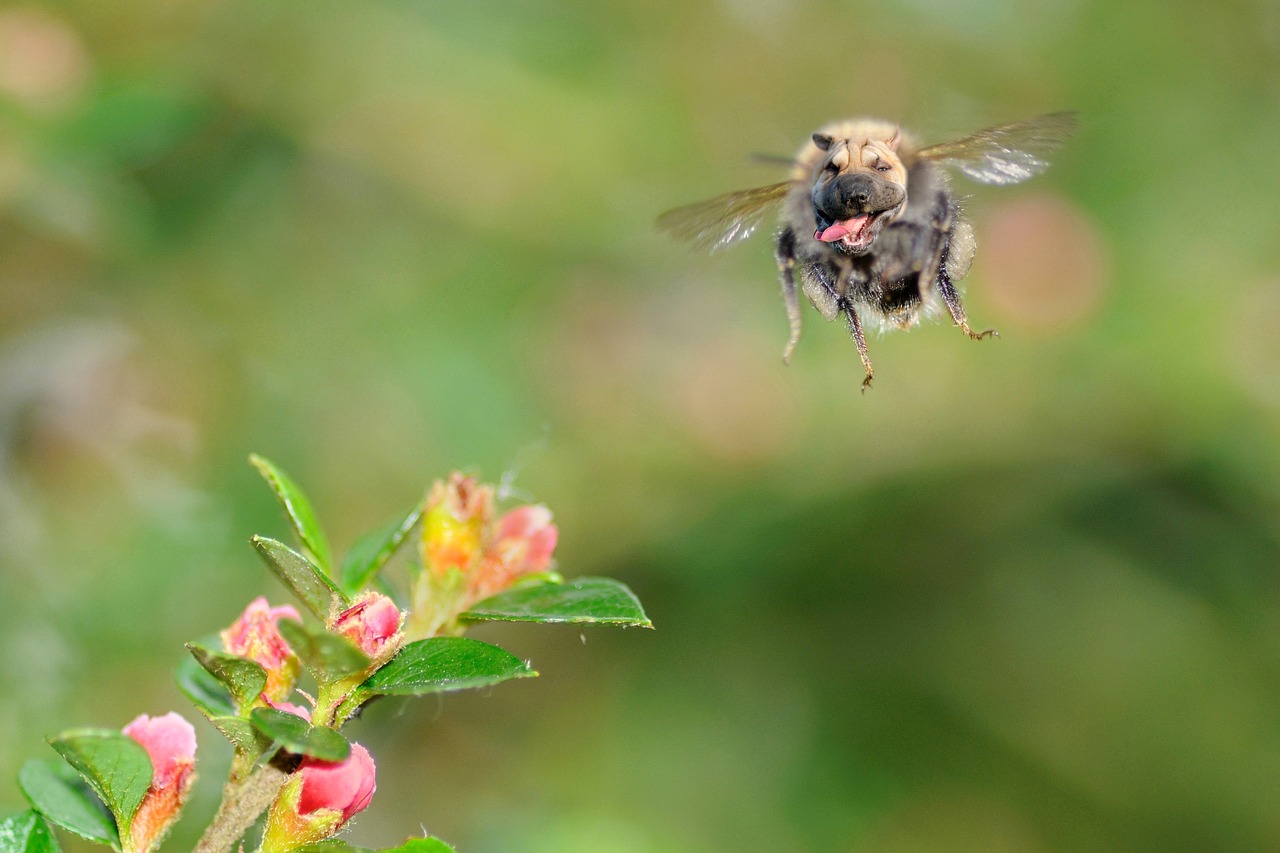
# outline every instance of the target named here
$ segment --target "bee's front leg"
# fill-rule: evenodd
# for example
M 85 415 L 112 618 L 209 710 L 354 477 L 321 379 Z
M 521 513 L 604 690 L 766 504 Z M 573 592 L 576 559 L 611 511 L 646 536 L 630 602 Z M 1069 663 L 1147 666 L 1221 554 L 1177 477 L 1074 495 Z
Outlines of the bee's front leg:
M 846 302 L 842 309 L 847 319 L 849 330 L 854 340 L 866 372 L 861 388 L 862 394 L 871 386 L 874 373 L 872 364 L 869 358 L 868 349 L 860 320 L 853 306 Z
M 860 293 L 865 292 L 865 283 L 854 281 L 849 270 L 831 266 L 824 260 L 804 264 L 802 277 L 805 294 L 817 310 L 828 320 L 835 320 L 839 314 L 844 314 L 866 372 L 862 387 L 863 392 L 870 386 L 873 376 L 873 369 L 868 354 L 866 339 L 852 299 L 847 293 L 851 288 Z
M 801 335 L 801 310 L 794 275 L 794 269 L 796 261 L 796 241 L 794 231 L 788 226 L 778 234 L 775 243 L 775 257 L 778 265 L 785 305 L 789 323 L 789 339 L 784 349 L 783 358 L 784 364 L 788 364 Z

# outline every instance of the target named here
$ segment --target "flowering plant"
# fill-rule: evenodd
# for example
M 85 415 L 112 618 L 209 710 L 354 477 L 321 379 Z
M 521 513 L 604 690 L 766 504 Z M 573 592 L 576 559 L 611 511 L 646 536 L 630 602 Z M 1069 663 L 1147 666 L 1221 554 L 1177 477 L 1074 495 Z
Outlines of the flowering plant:
M 496 620 L 652 626 L 636 598 L 625 586 L 608 578 L 582 578 L 566 583 L 552 568 L 558 530 L 547 507 L 525 504 L 498 516 L 494 488 L 457 473 L 433 485 L 425 500 L 381 530 L 360 538 L 337 564 L 307 496 L 279 467 L 256 455 L 250 459 L 280 499 L 299 547 L 255 535 L 250 542 L 273 573 L 315 619 L 309 623 L 292 605 L 271 606 L 265 597 L 255 598 L 229 627 L 208 639 L 187 644 L 190 655 L 177 668 L 178 685 L 234 750 L 221 805 L 195 848 L 196 853 L 227 853 L 254 848 L 262 853 L 370 853 L 333 837 L 371 802 L 377 787 L 375 759 L 363 745 L 347 741 L 340 730 L 363 706 L 382 697 L 420 695 L 478 687 L 536 675 L 529 663 L 496 646 L 462 636 L 473 623 Z M 150 853 L 178 819 L 195 777 L 196 731 L 186 719 L 171 712 L 159 717 L 140 716 L 121 730 L 76 729 L 49 739 L 64 761 L 37 759 L 24 764 L 17 781 L 31 808 L 0 822 L 0 853 L 48 853 L 60 850 L 53 827 L 125 853 Z M 383 569 L 419 529 L 419 558 L 399 585 Z M 453 849 L 437 838 L 412 838 L 383 853 L 445 853 Z M 315 684 L 312 693 L 298 689 L 304 673 Z M 253 827 L 265 812 L 266 820 L 259 838 Z

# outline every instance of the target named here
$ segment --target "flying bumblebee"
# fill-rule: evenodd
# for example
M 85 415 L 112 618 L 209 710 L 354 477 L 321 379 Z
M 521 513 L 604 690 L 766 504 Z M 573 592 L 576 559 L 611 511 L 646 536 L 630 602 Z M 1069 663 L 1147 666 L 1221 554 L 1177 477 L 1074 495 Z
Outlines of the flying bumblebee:
M 776 207 L 782 210 L 774 248 L 791 331 L 782 357 L 787 363 L 800 337 L 801 317 L 794 271 L 799 268 L 801 290 L 828 321 L 844 315 L 866 371 L 862 389 L 869 388 L 874 375 L 862 323 L 869 319 L 881 328 L 909 328 L 923 315 L 940 313 L 939 298 L 956 325 L 973 340 L 999 333 L 972 330 L 954 284 L 968 273 L 977 246 L 973 232 L 961 211 L 943 167 L 951 167 L 979 182 L 998 185 L 1018 183 L 1047 169 L 1046 155 L 1059 147 L 1076 127 L 1075 113 L 1062 112 L 988 128 L 949 142 L 922 147 L 896 125 L 876 119 L 856 119 L 834 123 L 815 132 L 793 160 L 790 177 L 785 181 L 729 194 L 667 212 L 658 219 L 659 228 L 710 252 L 749 237 Z

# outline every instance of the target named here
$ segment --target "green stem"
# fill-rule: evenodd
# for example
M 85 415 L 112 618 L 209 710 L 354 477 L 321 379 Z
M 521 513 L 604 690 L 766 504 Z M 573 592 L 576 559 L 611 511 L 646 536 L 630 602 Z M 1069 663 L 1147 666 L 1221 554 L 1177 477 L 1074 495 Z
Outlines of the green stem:
M 315 708 L 312 714 L 312 725 L 329 727 L 338 730 L 355 708 L 347 708 L 344 714 L 344 704 L 361 685 L 374 668 L 374 666 L 360 672 L 319 686 Z
M 337 689 L 341 682 L 332 682 L 319 686 L 315 707 L 312 714 L 312 726 L 318 726 L 333 727 L 336 711 L 345 694 Z

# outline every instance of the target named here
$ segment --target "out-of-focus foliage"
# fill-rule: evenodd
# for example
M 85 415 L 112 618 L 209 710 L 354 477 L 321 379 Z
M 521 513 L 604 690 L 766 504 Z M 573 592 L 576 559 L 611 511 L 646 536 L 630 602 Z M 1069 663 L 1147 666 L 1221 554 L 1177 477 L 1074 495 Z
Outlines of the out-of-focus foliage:
M 351 731 L 379 755 L 380 793 L 352 831 L 354 843 L 386 846 L 426 829 L 467 851 L 772 851 L 1259 850 L 1280 848 L 1280 253 L 1274 213 L 1280 114 L 1280 13 L 1273 2 L 1018 4 L 1004 0 L 886 4 L 772 0 L 701 3 L 253 3 L 231 0 L 7 5 L 0 9 L 0 524 L 0 803 L 21 804 L 13 776 L 52 731 L 109 726 L 185 704 L 169 677 L 194 629 L 228 622 L 257 591 L 284 602 L 244 540 L 287 524 L 242 459 L 258 448 L 305 481 L 338 551 L 420 498 L 420 484 L 453 467 L 515 472 L 516 495 L 555 506 L 565 574 L 619 576 L 644 599 L 656 633 L 478 625 L 473 634 L 536 660 L 544 677 L 431 704 L 385 700 Z M 1081 110 L 1082 129 L 1045 176 L 1008 190 L 965 184 L 980 249 L 968 286 L 970 317 L 1004 337 L 974 345 L 943 323 L 871 340 L 878 384 L 861 397 L 859 360 L 844 331 L 809 312 L 792 367 L 779 364 L 786 326 L 766 238 L 712 258 L 693 257 L 651 229 L 662 209 L 777 178 L 750 153 L 790 154 L 818 124 L 846 115 L 883 114 L 931 140 L 1064 107 Z M 207 725 L 197 795 L 169 846 L 189 850 L 230 753 Z

